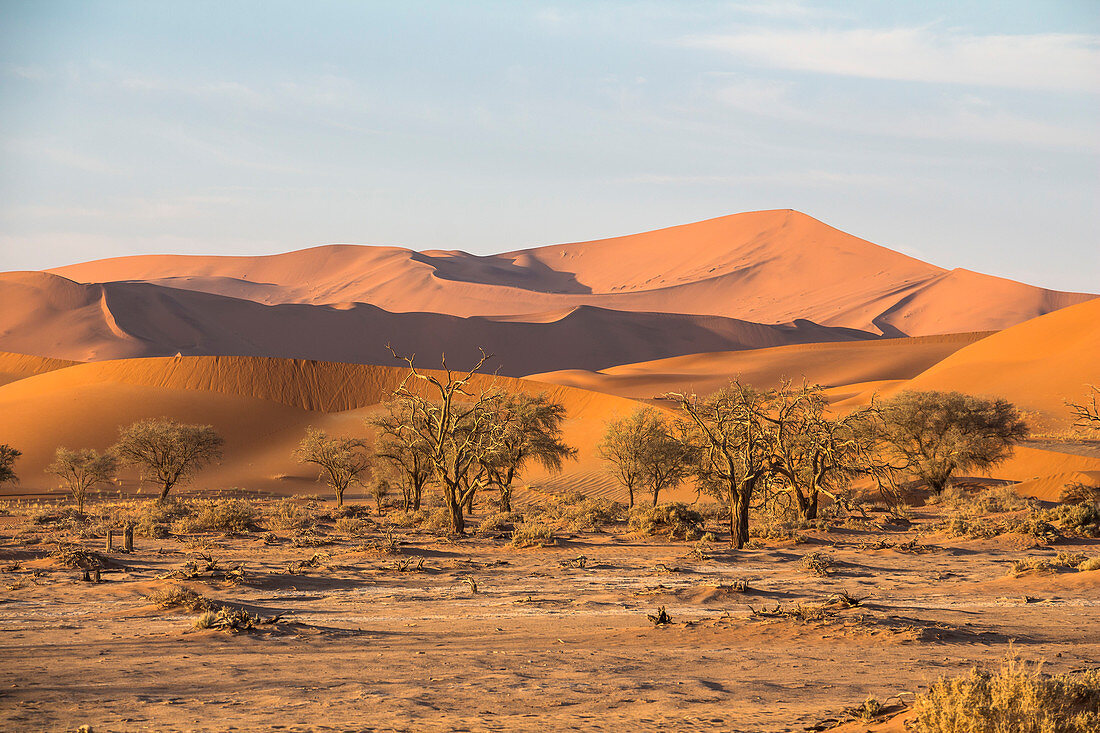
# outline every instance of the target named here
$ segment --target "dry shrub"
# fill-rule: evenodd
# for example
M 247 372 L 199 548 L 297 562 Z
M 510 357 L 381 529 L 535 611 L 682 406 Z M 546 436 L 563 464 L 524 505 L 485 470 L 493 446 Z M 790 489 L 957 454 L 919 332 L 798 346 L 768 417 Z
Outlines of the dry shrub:
M 312 528 L 314 524 L 313 512 L 307 506 L 292 498 L 284 498 L 266 505 L 263 520 L 269 530 L 303 530 Z
M 1019 733 L 1085 733 L 1100 730 L 1100 670 L 1054 675 L 1042 674 L 1040 664 L 1029 665 L 1011 654 L 997 670 L 991 671 L 976 667 L 960 677 L 939 679 L 928 691 L 917 696 L 914 705 L 916 728 L 924 733 L 970 733 L 976 731 L 1013 731 Z
M 930 496 L 926 503 L 931 504 L 942 504 L 946 507 L 968 517 L 974 517 L 1022 510 L 1034 507 L 1034 502 L 1021 496 L 1010 486 L 997 486 L 976 491 L 960 486 L 949 486 L 938 496 Z
M 703 537 L 705 519 L 701 513 L 682 503 L 670 503 L 656 506 L 636 506 L 630 510 L 628 525 L 630 530 L 640 535 L 661 535 L 673 540 L 697 540 Z
M 527 514 L 527 521 L 544 523 L 564 532 L 598 531 L 606 525 L 621 521 L 625 518 L 625 505 L 597 497 L 589 497 L 579 492 L 565 492 L 553 496 L 535 511 Z
M 1100 486 L 1093 486 L 1079 482 L 1074 482 L 1065 486 L 1060 494 L 1059 501 L 1066 504 L 1077 504 L 1100 503 Z
M 514 526 L 517 521 L 521 519 L 521 515 L 511 512 L 497 512 L 486 515 L 478 525 L 476 531 L 479 534 L 492 534 L 506 531 Z
M 199 615 L 194 624 L 195 628 L 202 629 L 216 628 L 228 631 L 250 630 L 265 622 L 258 615 L 252 614 L 241 608 L 234 608 L 223 606 L 216 611 L 207 611 Z
M 210 610 L 211 604 L 208 599 L 195 591 L 179 586 L 170 586 L 157 589 L 143 597 L 149 602 L 161 608 L 167 609 L 172 608 L 182 608 L 193 613 Z
M 407 528 L 418 527 L 423 524 L 429 513 L 424 510 L 415 510 L 413 511 L 400 511 L 390 512 L 387 516 L 387 520 L 391 523 L 398 526 Z
M 1064 532 L 1071 535 L 1087 537 L 1100 537 L 1100 503 L 1092 502 L 1075 504 L 1061 504 L 1048 510 L 1043 513 L 1045 519 L 1054 524 Z
M 50 557 L 54 558 L 60 564 L 67 567 L 88 570 L 102 569 L 108 567 L 109 563 L 106 558 L 94 551 L 86 550 L 78 545 L 59 542 L 54 550 L 50 552 Z
M 342 517 L 347 517 L 363 519 L 367 517 L 371 514 L 371 510 L 369 506 L 362 504 L 354 503 L 350 503 L 333 509 L 330 513 L 334 519 L 338 519 Z
M 257 517 L 256 509 L 250 502 L 239 499 L 209 500 L 194 503 L 192 513 L 176 520 L 173 525 L 173 532 L 180 534 L 203 532 L 243 533 L 254 529 Z
M 354 516 L 344 516 L 337 519 L 335 523 L 335 530 L 340 533 L 349 536 L 361 536 L 366 534 L 372 529 L 372 523 L 370 520 L 358 518 Z
M 836 563 L 832 555 L 822 551 L 816 551 L 803 556 L 800 561 L 801 567 L 805 570 L 819 576 L 827 576 L 832 570 Z
M 515 526 L 511 541 L 512 546 L 518 548 L 537 546 L 547 546 L 555 544 L 556 540 L 551 527 L 541 522 L 525 522 Z

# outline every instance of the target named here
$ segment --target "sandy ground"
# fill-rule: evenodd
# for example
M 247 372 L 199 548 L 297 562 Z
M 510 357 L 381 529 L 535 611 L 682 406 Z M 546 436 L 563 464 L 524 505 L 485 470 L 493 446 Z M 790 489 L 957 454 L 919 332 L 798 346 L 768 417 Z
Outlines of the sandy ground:
M 0 517 L 0 728 L 7 730 L 157 730 L 802 730 L 833 718 L 872 695 L 881 700 L 921 689 L 941 674 L 961 672 L 976 662 L 994 664 L 1013 646 L 1026 659 L 1046 658 L 1049 672 L 1093 666 L 1100 657 L 1100 571 L 1010 576 L 1011 560 L 1065 550 L 1100 555 L 1100 541 L 1064 541 L 1052 549 L 1020 534 L 974 541 L 925 532 L 938 517 L 919 509 L 914 527 L 903 532 L 868 524 L 808 533 L 805 543 L 773 542 L 735 553 L 717 542 L 698 554 L 695 544 L 629 536 L 621 524 L 605 532 L 564 535 L 554 547 L 514 549 L 503 536 L 453 540 L 396 528 L 396 553 L 372 548 L 385 536 L 379 527 L 356 539 L 329 532 L 320 547 L 294 546 L 289 533 L 263 534 L 138 540 L 135 553 L 108 555 L 118 565 L 97 584 L 81 581 L 81 571 L 59 566 L 24 516 Z M 194 614 L 157 608 L 142 597 L 154 589 L 175 584 L 192 588 L 213 600 L 282 620 L 239 633 L 193 629 Z M 819 622 L 753 617 L 750 610 L 817 602 L 842 591 L 863 602 Z M 163 579 L 200 553 L 244 567 L 243 581 Z M 837 562 L 823 578 L 804 570 L 799 559 L 813 551 L 829 551 Z M 674 623 L 656 628 L 646 617 L 664 604 Z M 917 551 L 897 548 L 917 537 Z M 102 550 L 102 540 L 88 539 L 86 547 Z

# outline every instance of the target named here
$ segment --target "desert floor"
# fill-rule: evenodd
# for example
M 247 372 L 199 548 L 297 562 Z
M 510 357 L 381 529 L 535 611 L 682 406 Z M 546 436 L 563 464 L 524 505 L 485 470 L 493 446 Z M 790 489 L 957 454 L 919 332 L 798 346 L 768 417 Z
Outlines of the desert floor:
M 1066 551 L 1100 555 L 1100 540 L 1061 540 L 1054 546 L 1018 533 L 983 539 L 954 538 L 937 528 L 944 511 L 931 507 L 914 510 L 908 529 L 885 520 L 885 513 L 803 532 L 801 541 L 757 541 L 751 549 L 731 552 L 720 537 L 710 545 L 633 536 L 622 523 L 600 532 L 562 533 L 554 546 L 514 549 L 503 534 L 454 540 L 375 522 L 358 537 L 343 536 L 324 523 L 306 537 L 287 532 L 138 539 L 134 553 L 104 553 L 101 537 L 82 540 L 114 565 L 97 585 L 49 554 L 57 533 L 11 508 L 0 521 L 0 728 L 7 730 L 223 730 L 801 730 L 843 719 L 844 711 L 869 697 L 904 701 L 942 674 L 961 672 L 976 663 L 996 664 L 1012 647 L 1025 659 L 1046 659 L 1048 672 L 1080 669 L 1100 660 L 1100 570 L 1012 574 L 1012 560 Z M 154 606 L 144 595 L 171 585 L 191 588 L 210 599 L 279 620 L 245 631 L 197 630 L 194 613 Z M 842 593 L 861 602 L 848 609 L 835 599 L 816 621 L 753 615 L 753 611 L 818 603 Z M 804 568 L 802 556 L 827 551 L 836 562 L 825 576 Z M 208 566 L 207 557 L 219 560 L 216 571 L 189 579 L 167 577 L 191 562 Z M 656 628 L 646 617 L 665 605 L 673 623 Z M 219 571 L 243 564 L 241 578 L 219 579 Z

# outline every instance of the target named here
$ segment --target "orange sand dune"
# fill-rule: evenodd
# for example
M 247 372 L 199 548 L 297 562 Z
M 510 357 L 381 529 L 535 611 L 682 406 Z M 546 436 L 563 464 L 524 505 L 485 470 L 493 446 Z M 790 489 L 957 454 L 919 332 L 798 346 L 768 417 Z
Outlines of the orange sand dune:
M 32 376 L 0 386 L 0 415 L 4 416 L 4 440 L 24 452 L 17 466 L 23 481 L 16 487 L 4 487 L 8 493 L 50 488 L 54 483 L 42 473 L 57 446 L 105 448 L 117 438 L 118 427 L 143 418 L 165 416 L 184 421 L 213 424 L 227 440 L 224 462 L 200 474 L 195 485 L 224 488 L 234 486 L 274 490 L 316 490 L 315 471 L 296 462 L 290 454 L 309 424 L 339 433 L 368 434 L 362 422 L 408 372 L 400 368 L 247 357 L 178 357 L 109 361 L 75 365 Z M 507 389 L 549 393 L 567 407 L 566 439 L 580 451 L 579 461 L 571 462 L 562 475 L 551 477 L 532 471 L 531 481 L 567 485 L 574 473 L 586 478 L 602 470 L 594 450 L 608 419 L 631 412 L 638 404 L 617 397 L 504 377 L 480 376 L 474 380 L 477 388 L 495 384 Z
M 612 367 L 599 371 L 571 370 L 534 374 L 529 378 L 638 399 L 652 398 L 668 392 L 685 390 L 706 394 L 725 386 L 733 377 L 762 388 L 777 386 L 784 378 L 836 387 L 881 380 L 904 380 L 912 377 L 956 351 L 988 335 L 983 332 L 951 335 L 843 343 L 796 345 L 735 352 L 704 353 Z
M 601 368 L 615 364 L 705 350 L 755 348 L 785 344 L 872 338 L 871 334 L 847 329 L 822 327 L 807 321 L 768 326 L 721 317 L 662 313 L 620 312 L 585 305 L 554 313 L 507 317 L 461 317 L 430 313 L 392 313 L 364 303 L 335 306 L 292 303 L 269 306 L 242 299 L 140 283 L 81 284 L 47 273 L 0 273 L 0 349 L 87 361 L 161 355 L 249 355 L 364 363 L 392 362 L 387 342 L 400 351 L 435 358 L 445 351 L 454 367 L 474 363 L 481 347 L 496 355 L 491 367 L 511 376 L 561 367 Z
M 142 281 L 269 304 L 300 303 L 316 304 L 369 303 L 392 312 L 429 312 L 463 316 L 495 316 L 546 312 L 587 305 L 617 310 L 722 316 L 762 323 L 788 323 L 797 319 L 900 336 L 998 329 L 1095 296 L 1051 291 L 960 270 L 948 271 L 851 236 L 797 211 L 780 210 L 745 213 L 613 239 L 542 247 L 482 257 L 462 252 L 415 252 L 399 248 L 333 245 L 266 257 L 153 256 L 116 258 L 58 268 L 50 272 L 81 282 Z
M 1050 420 L 1064 424 L 1070 418 L 1064 400 L 1080 400 L 1085 396 L 1088 383 L 1100 384 L 1100 301 L 1094 300 L 1038 317 L 990 336 L 960 350 L 931 367 L 905 384 L 904 389 L 934 390 L 955 390 L 976 394 L 1005 397 L 1025 410 L 1034 411 Z
M 16 353 L 0 352 L 0 385 L 15 381 L 23 378 L 74 365 L 80 362 L 47 358 Z

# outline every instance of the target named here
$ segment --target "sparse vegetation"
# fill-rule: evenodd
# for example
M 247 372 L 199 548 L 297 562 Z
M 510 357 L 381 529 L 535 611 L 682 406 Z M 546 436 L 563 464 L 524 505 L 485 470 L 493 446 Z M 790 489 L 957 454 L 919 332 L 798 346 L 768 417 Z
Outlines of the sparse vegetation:
M 179 586 L 168 586 L 152 591 L 144 597 L 147 601 L 161 608 L 167 609 L 174 608 L 181 608 L 192 613 L 207 611 L 212 607 L 209 600 L 200 594 L 190 589 Z
M 144 478 L 154 481 L 161 487 L 160 500 L 165 500 L 173 486 L 191 477 L 200 469 L 220 457 L 224 441 L 212 426 L 183 424 L 164 418 L 139 421 L 121 429 L 118 443 L 113 447 L 113 451 L 123 462 L 140 467 Z
M 83 515 L 85 501 L 88 491 L 97 484 L 110 482 L 113 477 L 119 460 L 111 451 L 101 454 L 93 449 L 70 450 L 60 446 L 56 451 L 54 461 L 46 468 L 46 472 L 57 476 L 62 482 L 65 488 L 69 490 L 77 504 L 77 512 Z
M 335 493 L 338 507 L 342 506 L 344 494 L 350 485 L 363 482 L 373 463 L 373 457 L 366 443 L 359 439 L 348 437 L 331 437 L 322 430 L 309 427 L 295 454 L 300 462 L 316 464 L 322 468 L 321 476 Z
M 836 560 L 831 554 L 821 551 L 816 551 L 803 556 L 800 561 L 800 564 L 803 569 L 815 575 L 824 577 L 831 573 L 836 564 Z
M 555 544 L 556 540 L 554 536 L 552 528 L 541 522 L 525 522 L 515 526 L 511 540 L 511 546 L 518 548 L 523 548 L 537 546 L 546 546 Z
M 967 674 L 954 678 L 943 677 L 926 692 L 918 695 L 914 703 L 915 725 L 923 733 L 969 733 L 973 731 L 1013 731 L 1017 733 L 1090 733 L 1100 729 L 1100 670 L 1050 675 L 1043 673 L 1039 664 L 1030 665 L 1011 654 L 996 671 L 975 667 Z
M 201 500 L 191 503 L 191 512 L 173 522 L 173 531 L 182 534 L 205 532 L 242 533 L 255 529 L 257 514 L 255 507 L 248 501 L 236 499 L 226 500 Z
M 956 392 L 908 391 L 878 405 L 878 411 L 882 418 L 877 437 L 897 467 L 917 477 L 935 493 L 941 493 L 957 470 L 986 469 L 1011 456 L 1015 445 L 1028 436 L 1030 430 L 1014 405 L 1003 399 L 987 399 Z
M 671 503 L 657 506 L 636 506 L 630 511 L 628 525 L 629 529 L 639 535 L 659 535 L 674 540 L 684 540 L 693 541 L 702 538 L 705 532 L 703 515 L 685 504 L 679 503 Z

